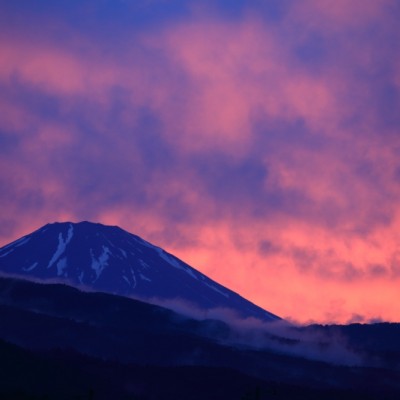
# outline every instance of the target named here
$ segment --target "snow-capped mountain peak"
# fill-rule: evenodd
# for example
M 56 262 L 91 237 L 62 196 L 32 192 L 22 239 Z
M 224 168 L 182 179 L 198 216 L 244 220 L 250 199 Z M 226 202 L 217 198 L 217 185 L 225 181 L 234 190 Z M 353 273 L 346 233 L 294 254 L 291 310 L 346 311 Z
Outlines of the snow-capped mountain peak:
M 266 320 L 274 320 L 279 318 L 260 308 L 228 289 L 212 280 L 171 254 L 133 234 L 127 232 L 118 227 L 87 222 L 73 223 L 67 222 L 49 224 L 7 245 L 0 249 L 0 271 L 7 274 L 50 281 L 58 280 L 70 285 L 119 295 L 137 297 L 142 299 L 173 300 L 182 300 L 201 309 L 208 310 L 214 308 L 229 308 L 246 317 L 256 317 Z

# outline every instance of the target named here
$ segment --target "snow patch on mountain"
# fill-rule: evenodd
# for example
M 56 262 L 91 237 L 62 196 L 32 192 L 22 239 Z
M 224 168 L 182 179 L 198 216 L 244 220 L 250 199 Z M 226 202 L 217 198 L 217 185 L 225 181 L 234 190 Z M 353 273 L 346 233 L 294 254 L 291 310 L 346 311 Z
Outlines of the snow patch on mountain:
M 48 268 L 49 268 L 62 256 L 65 251 L 67 246 L 71 240 L 73 236 L 73 227 L 71 223 L 68 231 L 66 239 L 64 240 L 62 233 L 60 231 L 58 238 L 58 246 L 56 251 L 53 255 L 47 267 Z
M 142 267 L 146 269 L 150 268 L 150 266 L 145 262 L 141 259 L 139 259 L 139 262 Z
M 12 248 L 12 249 L 1 255 L 0 254 L 0 258 L 4 257 L 8 255 L 14 251 L 14 248 Z
M 134 268 L 130 268 L 131 279 L 124 275 L 122 277 L 127 284 L 132 288 L 135 288 L 137 285 L 137 281 L 135 273 L 133 269 Z
M 67 266 L 67 259 L 64 257 L 58 261 L 56 267 L 57 265 L 57 275 L 60 276 L 62 275 Z
M 15 242 L 14 243 L 13 247 L 15 247 L 13 248 L 19 247 L 29 242 L 31 238 L 29 237 L 23 237 L 22 239 Z
M 204 282 L 202 282 L 210 288 L 227 298 L 229 298 L 229 294 L 221 290 L 215 286 L 205 281 Z
M 27 267 L 23 267 L 22 269 L 27 272 L 31 271 L 37 267 L 38 263 L 39 262 L 36 262 L 31 265 L 32 266 Z
M 92 249 L 90 249 L 91 261 L 91 268 L 95 271 L 96 275 L 96 279 L 98 279 L 104 269 L 108 264 L 108 260 L 110 255 L 112 254 L 109 248 L 103 245 L 102 248 L 103 251 L 101 255 L 97 258 L 95 257 Z
M 134 270 L 133 268 L 130 268 L 131 273 L 132 277 L 133 287 L 136 287 L 137 283 L 137 282 Z
M 18 239 L 3 247 L 2 246 L 2 251 L 11 247 L 18 247 L 28 242 L 31 238 L 29 236 L 25 236 L 23 237 Z
M 25 236 L 21 238 L 3 247 L 2 246 L 1 252 L 5 250 L 10 249 L 5 253 L 0 256 L 0 258 L 4 257 L 13 252 L 16 248 L 25 244 L 32 238 Z
M 131 235 L 134 240 L 138 243 L 146 247 L 153 249 L 155 246 L 143 239 L 139 237 L 132 235 Z
M 147 277 L 141 273 L 139 273 L 139 277 L 142 278 L 140 279 L 146 281 L 151 282 L 151 279 Z
M 164 259 L 166 261 L 172 266 L 176 268 L 184 271 L 195 279 L 198 280 L 197 276 L 193 273 L 193 271 L 188 268 L 184 266 L 176 259 L 172 256 L 165 252 L 165 251 L 158 247 L 153 246 L 156 250 L 160 257 Z

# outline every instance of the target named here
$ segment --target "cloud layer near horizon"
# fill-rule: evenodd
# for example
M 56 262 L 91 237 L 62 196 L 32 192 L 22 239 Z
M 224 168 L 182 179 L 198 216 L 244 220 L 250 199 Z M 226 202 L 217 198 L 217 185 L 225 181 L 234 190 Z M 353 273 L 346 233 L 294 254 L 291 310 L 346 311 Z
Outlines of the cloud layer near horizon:
M 141 2 L 128 1 L 76 2 L 20 1 L 17 6 L 1 2 L 0 58 L 0 246 L 52 220 L 93 220 L 122 227 L 164 247 L 214 279 L 278 315 L 302 321 L 365 321 L 373 319 L 399 320 L 400 249 L 399 245 L 400 201 L 400 53 L 398 49 L 400 6 L 395 0 L 328 0 L 235 2 L 235 7 L 224 1 L 205 2 L 156 0 Z

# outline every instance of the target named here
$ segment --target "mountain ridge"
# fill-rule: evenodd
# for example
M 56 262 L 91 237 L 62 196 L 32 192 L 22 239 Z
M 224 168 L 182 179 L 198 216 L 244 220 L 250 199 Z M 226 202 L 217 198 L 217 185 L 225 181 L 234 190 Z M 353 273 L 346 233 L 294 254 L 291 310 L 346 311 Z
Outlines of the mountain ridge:
M 313 335 L 314 329 L 328 329 L 317 327 L 305 328 L 302 339 L 286 343 L 286 351 L 282 351 L 277 341 L 272 347 L 244 346 L 236 343 L 234 329 L 223 322 L 212 320 L 196 321 L 166 309 L 132 299 L 105 293 L 86 293 L 67 285 L 39 284 L 27 280 L 0 278 L 0 320 L 7 322 L 0 324 L 0 365 L 5 373 L 0 378 L 0 398 L 5 388 L 11 393 L 24 388 L 29 399 L 34 392 L 40 398 L 49 393 L 51 384 L 70 365 L 70 372 L 79 371 L 84 380 L 67 379 L 51 398 L 81 398 L 82 394 L 67 395 L 69 387 L 82 390 L 81 385 L 90 381 L 98 399 L 118 398 L 169 399 L 231 398 L 236 399 L 249 398 L 338 399 L 397 399 L 400 392 L 399 353 L 387 354 L 399 348 L 394 342 L 384 349 L 371 349 L 372 362 L 378 355 L 383 361 L 371 368 L 370 363 L 348 366 L 344 363 L 335 363 L 301 356 L 293 350 L 307 346 L 306 357 L 314 351 L 323 353 L 329 343 L 320 342 L 322 338 L 329 339 L 330 331 L 322 337 Z M 370 349 L 368 331 L 375 337 L 375 327 L 354 327 L 352 343 L 364 351 Z M 221 386 L 221 368 L 231 370 L 238 388 L 231 390 L 229 379 Z M 380 337 L 384 341 L 397 336 L 399 327 L 380 327 Z M 165 388 L 179 387 L 186 379 L 188 393 L 183 397 L 173 390 L 174 395 L 165 397 Z M 199 378 L 199 389 L 192 387 L 196 369 L 200 368 L 215 380 Z M 102 382 L 115 381 L 110 394 L 103 394 Z M 139 390 L 143 372 L 148 369 L 147 384 L 143 392 Z M 173 383 L 166 386 L 161 370 L 174 378 Z M 177 368 L 188 369 L 185 378 L 176 375 Z M 121 374 L 121 368 L 134 368 L 134 373 Z M 307 337 L 318 338 L 312 347 Z M 51 362 L 45 371 L 41 360 Z M 248 388 L 248 378 L 257 385 Z M 258 384 L 263 390 L 256 398 Z M 253 397 L 244 396 L 251 388 Z M 272 387 L 276 389 L 276 396 L 268 389 Z M 121 389 L 127 397 L 118 395 Z M 219 395 L 212 396 L 217 387 Z M 359 339 L 364 337 L 368 339 L 362 343 Z M 203 396 L 198 396 L 198 390 L 202 390 Z M 5 398 L 22 398 L 6 395 Z M 152 395 L 154 388 L 159 389 Z
M 181 301 L 205 311 L 217 308 L 234 310 L 240 317 L 253 317 L 267 321 L 279 320 L 280 318 L 245 299 L 238 294 L 214 281 L 173 255 L 143 239 L 116 226 L 111 226 L 85 221 L 77 223 L 67 222 L 58 222 L 47 224 L 33 232 L 10 243 L 0 249 L 0 272 L 10 275 L 46 281 L 56 280 L 81 288 L 88 288 L 98 291 L 125 296 L 138 297 L 144 300 L 157 299 L 161 301 Z

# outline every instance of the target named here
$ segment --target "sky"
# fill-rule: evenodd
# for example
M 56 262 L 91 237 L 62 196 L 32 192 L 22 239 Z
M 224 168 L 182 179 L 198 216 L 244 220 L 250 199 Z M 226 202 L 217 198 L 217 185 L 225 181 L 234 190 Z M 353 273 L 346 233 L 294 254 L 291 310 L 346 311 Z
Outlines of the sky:
M 0 247 L 50 222 L 86 220 L 119 226 L 171 252 L 205 274 L 279 316 L 303 323 L 334 323 L 400 321 L 400 99 L 400 1 L 396 0 L 92 0 L 0 0 Z

